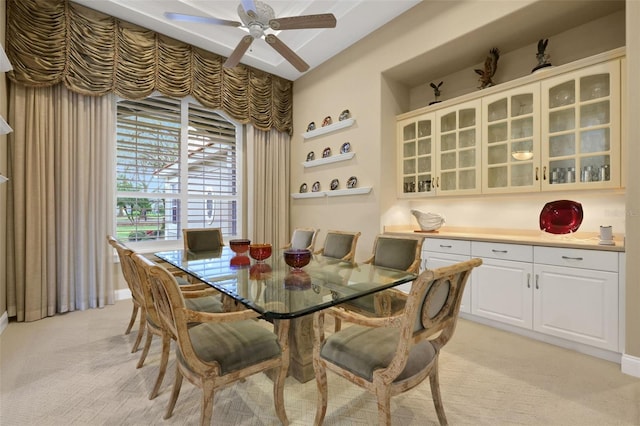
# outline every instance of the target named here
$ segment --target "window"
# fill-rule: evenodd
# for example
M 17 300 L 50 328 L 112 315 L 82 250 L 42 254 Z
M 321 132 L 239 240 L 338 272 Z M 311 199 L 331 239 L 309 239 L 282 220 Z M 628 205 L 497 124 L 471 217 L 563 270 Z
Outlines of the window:
M 219 113 L 190 101 L 159 96 L 140 100 L 118 100 L 117 105 L 117 159 L 116 172 L 117 198 L 115 215 L 117 238 L 126 241 L 153 241 L 181 239 L 183 227 L 199 228 L 219 227 L 225 236 L 242 234 L 241 201 L 242 149 L 239 127 Z

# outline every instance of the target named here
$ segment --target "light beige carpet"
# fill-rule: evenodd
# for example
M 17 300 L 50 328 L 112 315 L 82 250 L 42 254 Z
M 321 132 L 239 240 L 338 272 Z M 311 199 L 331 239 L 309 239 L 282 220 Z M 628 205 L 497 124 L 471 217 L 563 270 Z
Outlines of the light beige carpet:
M 156 338 L 144 368 L 135 369 L 140 352 L 129 353 L 136 332 L 127 336 L 123 334 L 130 315 L 131 301 L 122 301 L 103 309 L 71 313 L 31 323 L 11 323 L 0 337 L 0 425 L 190 425 L 199 423 L 200 392 L 185 380 L 173 417 L 167 421 L 162 419 L 173 381 L 173 353 L 160 396 L 151 402 L 147 397 L 155 379 L 159 358 L 159 345 Z M 461 319 L 454 337 L 441 356 L 440 379 L 444 405 L 450 425 L 640 425 L 640 380 L 620 373 L 619 365 L 521 337 Z M 274 409 L 270 380 L 261 374 L 219 392 L 215 399 L 213 425 L 279 425 Z M 325 425 L 377 425 L 375 398 L 329 373 L 329 404 Z M 436 425 L 437 421 L 427 382 L 419 387 L 392 400 L 392 422 L 396 425 Z M 285 391 L 286 408 L 291 425 L 312 425 L 315 409 L 316 387 L 313 381 L 302 384 L 289 377 Z

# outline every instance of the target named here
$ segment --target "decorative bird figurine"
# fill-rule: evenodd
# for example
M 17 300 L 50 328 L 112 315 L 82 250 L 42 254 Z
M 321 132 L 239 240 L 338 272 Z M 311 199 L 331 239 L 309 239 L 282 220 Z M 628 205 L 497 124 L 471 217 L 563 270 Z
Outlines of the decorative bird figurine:
M 419 224 L 422 231 L 434 231 L 440 228 L 445 222 L 445 218 L 441 214 L 428 212 L 425 213 L 415 209 L 411 209 L 411 213 L 417 220 Z
M 479 80 L 480 84 L 479 89 L 483 89 L 494 85 L 492 78 L 495 74 L 497 70 L 497 65 L 500 51 L 496 48 L 490 49 L 490 53 L 487 57 L 484 64 L 484 70 L 477 69 L 473 70 L 480 76 Z
M 429 105 L 430 105 L 441 102 L 438 99 L 441 94 L 440 87 L 442 86 L 443 82 L 442 80 L 441 82 L 437 84 L 437 85 L 432 82 L 430 84 L 434 91 L 435 100 L 429 103 Z
M 533 68 L 532 73 L 542 68 L 548 67 L 553 65 L 549 61 L 550 57 L 551 56 L 545 53 L 548 43 L 548 39 L 539 39 L 537 47 L 537 52 L 536 57 L 538 62 L 537 66 Z

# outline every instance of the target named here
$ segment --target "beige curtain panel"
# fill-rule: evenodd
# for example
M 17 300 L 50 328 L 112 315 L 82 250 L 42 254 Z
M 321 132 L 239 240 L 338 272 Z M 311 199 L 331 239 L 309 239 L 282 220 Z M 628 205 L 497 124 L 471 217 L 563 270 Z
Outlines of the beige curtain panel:
M 206 107 L 221 109 L 240 122 L 249 123 L 261 130 L 268 131 L 272 129 L 291 134 L 292 128 L 292 82 L 243 65 L 228 70 L 222 66 L 226 58 L 217 55 L 65 0 L 7 0 L 7 53 L 14 68 L 8 75 L 13 82 L 33 87 L 46 87 L 62 83 L 71 91 L 84 95 L 99 96 L 112 92 L 127 99 L 139 99 L 147 97 L 156 91 L 168 96 L 180 98 L 191 95 Z

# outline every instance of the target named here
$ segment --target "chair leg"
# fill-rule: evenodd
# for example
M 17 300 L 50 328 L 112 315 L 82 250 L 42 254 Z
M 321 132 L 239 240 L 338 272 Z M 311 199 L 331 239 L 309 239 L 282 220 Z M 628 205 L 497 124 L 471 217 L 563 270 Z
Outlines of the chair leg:
M 390 403 L 391 395 L 389 389 L 385 387 L 380 386 L 376 388 L 378 410 L 379 426 L 391 426 L 391 408 Z
M 170 349 L 171 338 L 167 333 L 163 333 L 162 340 L 162 349 L 161 358 L 158 375 L 155 384 L 149 397 L 150 400 L 154 399 L 158 395 L 160 387 L 163 381 L 166 371 L 168 364 Z
M 315 377 L 318 391 L 317 396 L 316 413 L 313 425 L 318 426 L 322 425 L 327 409 L 327 392 L 328 394 L 327 377 L 325 367 L 318 361 L 314 360 Z
M 443 426 L 448 425 L 442 402 L 441 397 L 439 386 L 438 363 L 437 354 L 430 375 L 430 385 L 431 389 L 432 397 L 440 425 Z
M 147 335 L 144 347 L 137 365 L 136 368 L 141 368 L 143 365 L 150 348 L 153 336 L 153 332 L 147 331 Z
M 133 304 L 133 307 L 131 316 L 130 321 L 127 328 L 125 332 L 125 335 L 129 335 L 134 324 L 137 317 L 138 311 L 138 306 L 135 304 Z
M 201 419 L 200 424 L 203 426 L 208 426 L 211 424 L 211 420 L 213 413 L 214 386 L 214 383 L 210 380 L 203 378 L 202 389 Z
M 176 372 L 174 384 L 170 400 L 165 414 L 164 419 L 170 418 L 171 416 L 179 395 L 183 378 L 178 366 L 176 362 Z
M 334 317 L 334 332 L 337 332 L 341 330 L 341 319 L 336 317 Z
M 142 309 L 139 324 L 139 328 L 138 333 L 136 339 L 132 348 L 132 353 L 135 353 L 138 349 L 143 336 L 146 329 L 146 313 Z
M 277 415 L 283 425 L 286 426 L 289 424 L 288 419 L 286 413 L 284 401 L 284 394 L 283 390 L 287 374 L 288 366 L 282 366 L 277 370 L 277 375 L 274 381 L 273 388 L 275 407 Z

